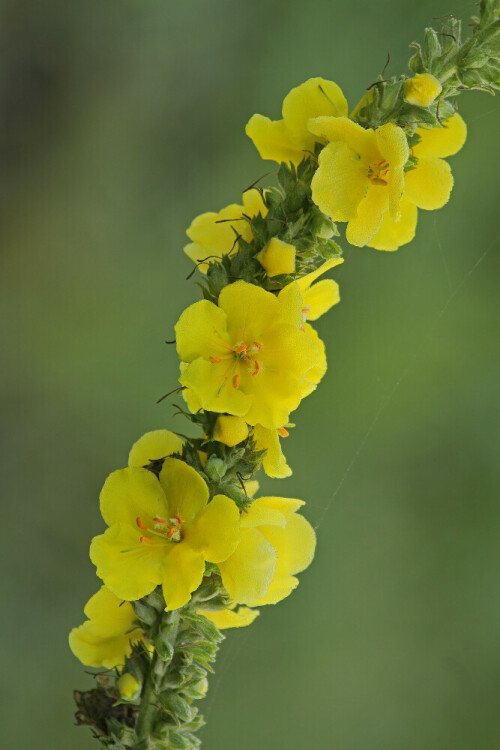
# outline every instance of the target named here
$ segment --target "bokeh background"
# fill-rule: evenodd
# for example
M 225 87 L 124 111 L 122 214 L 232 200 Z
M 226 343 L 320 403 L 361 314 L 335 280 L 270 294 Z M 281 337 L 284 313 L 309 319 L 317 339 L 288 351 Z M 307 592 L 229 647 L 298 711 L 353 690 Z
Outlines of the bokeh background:
M 169 401 L 154 403 L 177 383 L 177 355 L 165 344 L 182 309 L 197 298 L 197 287 L 184 279 L 192 268 L 182 249 L 191 217 L 238 200 L 243 189 L 274 165 L 262 163 L 244 132 L 245 121 L 256 111 L 278 117 L 283 96 L 293 86 L 315 74 L 337 80 L 353 105 L 392 55 L 389 73 L 405 72 L 409 44 L 435 16 L 453 12 L 468 18 L 474 3 L 455 0 L 318 1 L 88 0 L 4 0 L 0 5 L 0 227 L 2 339 L 1 398 L 2 424 L 2 610 L 1 730 L 3 747 L 86 750 L 95 746 L 88 730 L 73 728 L 72 689 L 88 689 L 93 682 L 67 648 L 67 632 L 83 620 L 82 606 L 99 585 L 88 557 L 89 539 L 103 529 L 96 500 L 105 475 L 125 464 L 129 446 L 143 431 L 164 426 L 184 430 Z M 488 750 L 498 749 L 500 509 L 497 501 L 498 349 L 498 136 L 500 105 L 490 96 L 474 92 L 460 98 L 460 110 L 470 125 L 467 146 L 451 160 L 456 182 L 451 203 L 438 213 L 421 212 L 416 241 L 393 254 L 344 246 L 347 262 L 334 272 L 341 285 L 342 303 L 317 325 L 329 352 L 329 370 L 319 390 L 303 403 L 285 450 L 295 475 L 284 483 L 262 481 L 264 490 L 307 499 L 307 516 L 318 526 L 319 552 L 295 594 L 277 607 L 267 607 L 252 629 L 228 633 L 204 708 L 209 724 L 203 732 L 204 750 L 331 748 L 342 750 Z

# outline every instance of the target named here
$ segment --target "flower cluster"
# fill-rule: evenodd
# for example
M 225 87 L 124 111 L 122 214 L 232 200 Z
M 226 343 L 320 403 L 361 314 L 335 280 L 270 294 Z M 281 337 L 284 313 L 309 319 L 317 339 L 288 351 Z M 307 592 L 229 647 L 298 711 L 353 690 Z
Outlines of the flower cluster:
M 222 637 L 220 630 L 248 626 L 258 617 L 260 607 L 284 600 L 298 585 L 297 575 L 311 564 L 317 542 L 313 528 L 300 512 L 303 500 L 277 496 L 255 497 L 259 487 L 253 475 L 262 467 L 269 477 L 286 478 L 292 473 L 279 443 L 295 425 L 290 421 L 301 401 L 312 393 L 327 371 L 326 347 L 312 324 L 340 301 L 338 282 L 323 276 L 344 262 L 334 237 L 340 233 L 336 223 L 345 223 L 345 239 L 350 245 L 392 251 L 414 239 L 418 209 L 435 210 L 447 204 L 454 181 L 446 158 L 458 152 L 466 140 L 465 122 L 446 99 L 458 92 L 456 81 L 479 69 L 466 42 L 462 53 L 454 21 L 445 21 L 453 26 L 454 47 L 431 46 L 412 59 L 412 77 L 378 81 L 352 111 L 337 83 L 314 77 L 292 89 L 284 99 L 281 120 L 254 114 L 245 128 L 262 158 L 278 162 L 277 186 L 247 188 L 240 203 L 196 217 L 186 232 L 191 242 L 183 249 L 201 274 L 202 299 L 186 308 L 175 327 L 184 409 L 178 408 L 199 430 L 197 437 L 185 438 L 164 429 L 146 433 L 132 446 L 127 467 L 115 471 L 105 480 L 99 504 L 106 529 L 91 542 L 90 556 L 102 585 L 85 606 L 87 621 L 70 632 L 70 648 L 85 665 L 116 670 L 115 685 L 102 676 L 98 689 L 78 696 L 78 721 L 93 725 L 106 745 L 116 748 L 196 748 L 200 744 L 195 734 L 202 720 L 192 703 L 207 693 L 207 675 Z M 482 0 L 483 20 L 477 22 L 476 39 L 488 40 L 488 61 L 493 55 L 489 0 Z M 492 87 L 489 62 L 482 67 L 486 86 Z M 445 66 L 457 58 L 452 74 Z

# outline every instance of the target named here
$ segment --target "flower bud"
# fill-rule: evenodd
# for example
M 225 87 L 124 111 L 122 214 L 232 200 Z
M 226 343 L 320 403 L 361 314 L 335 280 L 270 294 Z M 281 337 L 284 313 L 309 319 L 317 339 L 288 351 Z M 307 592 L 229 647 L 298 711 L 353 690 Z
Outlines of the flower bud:
M 248 427 L 243 417 L 222 415 L 218 417 L 214 430 L 213 439 L 230 447 L 234 447 L 248 436 Z
M 417 74 L 412 78 L 405 80 L 404 87 L 406 100 L 413 105 L 424 107 L 428 107 L 441 92 L 442 87 L 439 81 L 433 76 L 427 73 Z
M 138 697 L 140 686 L 138 680 L 129 673 L 123 673 L 117 681 L 116 686 L 122 698 L 128 700 L 133 700 Z
M 275 237 L 273 237 L 256 257 L 267 273 L 269 277 L 285 274 L 290 274 L 295 272 L 295 266 L 296 250 L 294 246 L 283 241 Z

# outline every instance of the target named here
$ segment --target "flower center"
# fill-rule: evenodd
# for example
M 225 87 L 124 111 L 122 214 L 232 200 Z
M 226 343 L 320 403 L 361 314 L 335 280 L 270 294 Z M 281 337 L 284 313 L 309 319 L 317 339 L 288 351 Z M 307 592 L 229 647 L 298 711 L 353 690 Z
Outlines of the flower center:
M 233 347 L 229 356 L 232 360 L 232 366 L 226 375 L 219 389 L 218 394 L 219 396 L 229 379 L 234 388 L 238 390 L 240 383 L 240 366 L 245 366 L 251 376 L 255 376 L 259 374 L 261 370 L 261 365 L 257 357 L 262 350 L 262 344 L 256 340 L 250 343 L 239 341 Z M 211 356 L 209 358 L 212 363 L 217 364 L 222 363 L 222 358 Z
M 144 523 L 139 515 L 136 520 L 137 525 L 142 531 L 147 531 L 149 535 L 143 535 L 140 539 L 141 544 L 152 544 L 154 541 L 150 535 L 158 537 L 163 541 L 181 542 L 182 536 L 182 526 L 184 522 L 182 518 L 178 515 L 174 515 L 173 517 L 168 519 L 158 516 L 153 517 L 153 525 L 151 529 Z
M 373 162 L 369 164 L 367 175 L 372 184 L 379 185 L 387 185 L 387 178 L 389 171 L 389 165 L 387 161 L 383 160 L 377 163 Z
M 242 341 L 236 344 L 233 348 L 234 365 L 237 369 L 240 363 L 245 364 L 249 373 L 253 376 L 258 375 L 261 370 L 261 366 L 257 358 L 262 349 L 262 345 L 260 342 L 254 341 L 250 344 Z M 237 372 L 233 375 L 232 383 L 234 388 L 239 388 L 239 373 Z

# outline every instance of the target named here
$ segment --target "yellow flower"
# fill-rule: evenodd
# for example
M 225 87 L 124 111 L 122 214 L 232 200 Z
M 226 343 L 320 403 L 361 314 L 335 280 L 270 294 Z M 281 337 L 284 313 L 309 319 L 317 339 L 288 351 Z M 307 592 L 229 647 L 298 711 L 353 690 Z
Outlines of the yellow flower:
M 129 455 L 128 463 L 129 467 L 145 468 L 173 454 L 181 452 L 184 442 L 178 435 L 164 429 L 149 432 L 144 435 L 133 445 Z
M 94 538 L 91 545 L 90 556 L 106 586 L 118 596 L 126 600 L 136 600 L 150 593 L 157 585 L 162 584 L 167 611 L 180 608 L 188 602 L 191 594 L 201 583 L 206 561 L 217 563 L 223 561 L 234 551 L 239 539 L 239 512 L 233 501 L 222 495 L 217 495 L 208 504 L 208 489 L 204 481 L 194 469 L 178 459 L 166 458 L 158 477 L 146 469 L 131 467 L 113 472 L 105 482 L 100 498 L 101 514 L 109 527 L 104 534 Z
M 319 208 L 333 220 L 347 222 L 346 238 L 352 245 L 363 246 L 369 243 L 380 228 L 384 213 L 388 210 L 393 221 L 399 221 L 401 214 L 401 202 L 404 186 L 404 168 L 409 156 L 409 149 L 404 131 L 390 122 L 374 130 L 365 130 L 361 126 L 345 117 L 319 117 L 309 121 L 309 129 L 318 136 L 330 141 L 320 154 L 318 168 L 312 180 L 312 198 Z
M 195 262 L 202 273 L 206 273 L 209 262 L 200 262 L 205 259 L 218 260 L 223 256 L 238 251 L 236 239 L 239 234 L 247 242 L 252 241 L 252 233 L 248 222 L 244 216 L 252 218 L 260 213 L 263 217 L 268 213 L 259 189 L 253 188 L 243 193 L 243 205 L 232 204 L 217 212 L 207 212 L 200 215 L 193 220 L 186 233 L 192 242 L 184 247 L 185 253 Z
M 283 274 L 291 274 L 295 272 L 295 268 L 296 250 L 294 246 L 275 237 L 274 236 L 258 254 L 256 258 L 266 271 L 267 275 L 271 277 Z
M 112 668 L 123 665 L 126 658 L 131 654 L 132 646 L 143 638 L 144 634 L 143 630 L 136 625 L 136 617 L 131 604 L 117 597 L 103 585 L 98 592 L 91 597 L 84 608 L 84 612 L 88 620 L 78 627 L 73 628 L 69 636 L 69 645 L 75 656 L 86 666 Z
M 309 523 L 295 512 L 304 504 L 301 500 L 275 497 L 264 497 L 254 501 L 248 510 L 241 515 L 241 541 L 233 554 L 224 562 L 219 564 L 223 583 L 228 593 L 235 602 L 253 606 L 275 603 L 288 596 L 298 584 L 295 574 L 305 569 L 313 559 L 315 547 L 315 533 Z
M 117 687 L 121 697 L 127 700 L 132 700 L 138 697 L 140 684 L 137 679 L 128 673 L 123 673 L 116 682 L 116 687 Z
M 348 115 L 347 101 L 336 83 L 318 77 L 312 78 L 291 90 L 284 100 L 282 109 L 283 119 L 275 121 L 258 114 L 252 116 L 246 127 L 246 133 L 253 141 L 262 158 L 282 162 L 300 163 L 307 152 L 313 152 L 317 139 L 306 126 L 310 118 L 326 115 L 335 117 Z
M 287 437 L 289 433 L 285 425 L 277 429 L 268 429 L 258 424 L 253 429 L 253 436 L 255 441 L 256 449 L 266 451 L 263 458 L 263 467 L 266 474 L 271 477 L 276 478 L 285 478 L 290 476 L 292 472 L 281 449 L 279 436 Z
M 247 282 L 238 281 L 225 287 L 220 294 L 218 306 L 206 300 L 191 305 L 181 316 L 176 326 L 177 351 L 181 360 L 181 384 L 194 392 L 197 404 L 205 410 L 245 417 L 246 422 L 251 425 L 259 423 L 270 429 L 279 427 L 287 422 L 289 413 L 299 405 L 307 372 L 319 362 L 320 354 L 317 346 L 296 324 L 297 317 L 301 316 L 301 296 L 299 288 L 295 286 L 284 304 L 275 295 Z
M 420 138 L 419 143 L 411 148 L 411 155 L 417 158 L 416 166 L 405 173 L 405 191 L 401 206 L 401 220 L 396 224 L 387 211 L 384 215 L 383 222 L 378 232 L 368 244 L 376 249 L 383 250 L 394 250 L 413 239 L 417 222 L 417 207 L 428 210 L 441 208 L 448 200 L 453 184 L 453 178 L 449 165 L 443 158 L 457 153 L 465 142 L 467 130 L 464 120 L 456 113 L 440 127 L 427 129 L 420 128 L 415 131 Z
M 223 443 L 229 447 L 233 447 L 245 440 L 248 435 L 248 427 L 245 421 L 242 417 L 222 415 L 217 418 L 213 436 L 214 440 Z
M 234 607 L 223 610 L 198 610 L 198 614 L 204 615 L 208 619 L 215 624 L 219 630 L 238 627 L 244 627 L 252 624 L 259 614 L 259 610 L 253 610 L 247 607 L 240 607 L 236 610 Z
M 429 107 L 442 90 L 442 86 L 438 80 L 432 75 L 427 73 L 413 75 L 413 77 L 405 80 L 404 84 L 405 98 L 411 104 L 424 107 Z

